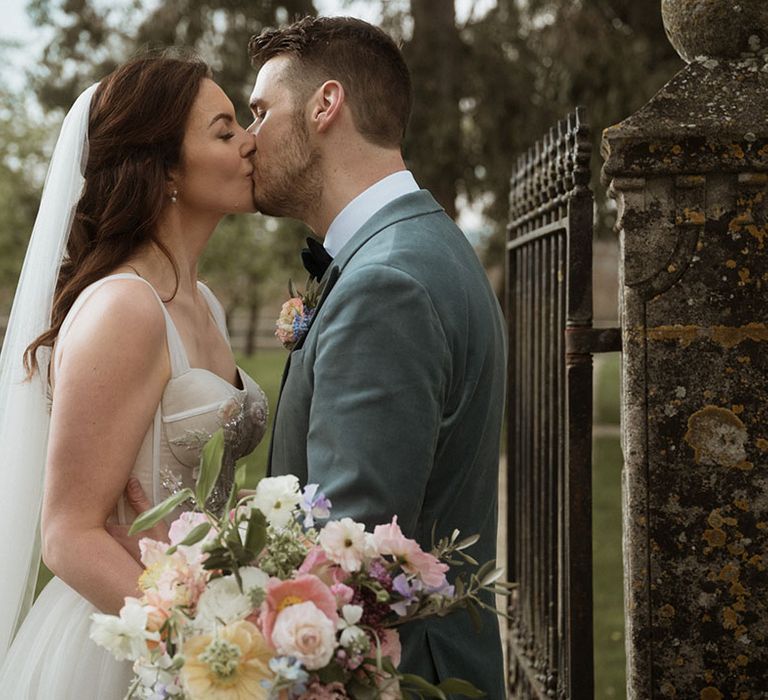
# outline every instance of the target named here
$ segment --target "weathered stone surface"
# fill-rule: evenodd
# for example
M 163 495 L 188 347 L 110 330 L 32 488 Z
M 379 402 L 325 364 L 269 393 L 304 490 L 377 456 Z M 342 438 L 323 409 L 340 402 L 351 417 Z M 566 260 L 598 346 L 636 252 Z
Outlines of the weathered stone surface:
M 683 69 L 642 108 L 624 121 L 605 130 L 601 151 L 606 161 L 603 170 L 604 180 L 609 181 L 613 177 L 647 177 L 653 174 L 687 174 L 720 171 L 733 172 L 768 171 L 768 133 L 765 126 L 768 103 L 768 63 L 762 57 L 728 61 L 694 62 Z
M 701 56 L 711 58 L 737 58 L 746 53 L 755 53 L 768 46 L 768 4 L 763 0 L 661 0 L 662 13 L 668 38 L 683 59 L 690 62 Z
M 768 698 L 768 452 L 768 120 L 768 77 L 756 60 L 690 64 L 635 115 L 604 133 L 605 174 L 619 205 L 621 312 L 624 348 L 622 400 L 624 467 L 624 545 L 629 699 L 671 698 L 697 700 Z

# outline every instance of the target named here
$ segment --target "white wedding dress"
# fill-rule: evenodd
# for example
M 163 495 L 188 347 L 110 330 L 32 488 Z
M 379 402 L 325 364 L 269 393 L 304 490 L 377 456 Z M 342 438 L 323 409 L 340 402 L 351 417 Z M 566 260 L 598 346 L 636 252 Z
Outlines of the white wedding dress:
M 180 489 L 194 484 L 202 446 L 215 431 L 224 426 L 227 443 L 224 469 L 208 505 L 214 508 L 223 506 L 234 478 L 234 462 L 257 447 L 265 432 L 267 408 L 266 397 L 256 383 L 238 367 L 241 389 L 208 370 L 190 367 L 183 344 L 170 316 L 158 296 L 165 315 L 172 376 L 166 386 L 154 420 L 145 437 L 132 472 L 155 504 Z M 60 579 L 54 577 L 41 593 L 17 633 L 0 671 L 0 700 L 121 700 L 126 695 L 132 675 L 131 662 L 119 662 L 89 638 L 90 616 L 97 609 Z M 150 284 L 134 274 L 116 274 L 98 281 L 82 292 L 68 314 L 59 334 L 61 338 L 85 302 L 100 286 L 114 279 L 134 279 L 139 284 Z M 222 308 L 209 289 L 200 282 L 199 287 L 221 332 L 229 342 Z M 131 523 L 135 515 L 122 498 L 110 519 L 121 524 Z

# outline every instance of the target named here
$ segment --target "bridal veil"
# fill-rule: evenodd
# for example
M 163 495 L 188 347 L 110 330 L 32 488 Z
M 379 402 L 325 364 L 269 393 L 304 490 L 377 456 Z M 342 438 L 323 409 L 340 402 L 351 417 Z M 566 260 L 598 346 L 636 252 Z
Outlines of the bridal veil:
M 87 140 L 90 103 L 97 86 L 93 85 L 80 95 L 65 118 L 49 167 L 39 209 L 25 258 L 0 356 L 0 571 L 0 666 L 5 657 L 14 635 L 32 603 L 40 558 L 40 520 L 49 422 L 48 385 L 49 347 L 38 351 L 39 370 L 28 380 L 23 363 L 24 352 L 30 343 L 49 328 L 55 287 L 77 204 L 82 192 L 84 181 L 83 174 L 88 148 Z

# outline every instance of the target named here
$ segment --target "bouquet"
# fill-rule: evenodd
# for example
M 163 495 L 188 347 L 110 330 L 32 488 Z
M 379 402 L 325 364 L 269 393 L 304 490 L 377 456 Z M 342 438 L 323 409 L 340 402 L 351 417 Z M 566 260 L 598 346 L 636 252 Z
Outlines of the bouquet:
M 417 676 L 399 673 L 400 648 L 398 627 L 413 620 L 445 615 L 461 608 L 489 607 L 478 596 L 479 592 L 507 593 L 508 585 L 499 581 L 502 572 L 490 562 L 465 579 L 459 575 L 451 586 L 446 578 L 450 565 L 477 564 L 465 551 L 478 537 L 460 540 L 457 530 L 427 552 L 401 532 L 396 518 L 369 531 L 349 518 L 330 520 L 331 504 L 313 484 L 301 490 L 295 476 L 263 478 L 253 493 L 237 499 L 244 480 L 244 466 L 239 464 L 227 507 L 221 516 L 206 510 L 205 504 L 221 469 L 224 436 L 220 430 L 205 447 L 196 490 L 182 490 L 138 517 L 131 531 L 147 529 L 189 500 L 197 510 L 183 512 L 170 526 L 168 543 L 144 538 L 139 545 L 145 570 L 139 580 L 142 598 L 127 598 L 119 616 L 94 613 L 90 637 L 118 659 L 132 661 L 135 676 L 126 698 L 206 700 L 316 700 L 422 698 L 445 698 L 448 692 L 478 698 L 484 694 L 462 679 L 448 679 L 436 686 Z

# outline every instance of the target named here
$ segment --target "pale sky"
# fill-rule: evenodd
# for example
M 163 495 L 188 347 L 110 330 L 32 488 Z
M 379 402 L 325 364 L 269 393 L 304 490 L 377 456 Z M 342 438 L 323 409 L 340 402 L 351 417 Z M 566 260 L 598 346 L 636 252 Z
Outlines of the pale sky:
M 46 33 L 31 25 L 25 9 L 30 0 L 0 0 L 0 42 L 10 40 L 23 42 L 19 49 L 9 52 L 9 61 L 0 65 L 0 79 L 13 87 L 23 87 L 23 69 L 36 59 L 46 42 Z M 340 0 L 315 0 L 315 5 L 321 14 L 326 15 L 341 14 L 358 17 L 376 23 L 380 16 L 380 0 L 355 0 L 350 3 L 344 3 Z M 476 16 L 481 16 L 496 4 L 496 0 L 456 0 L 457 19 L 461 22 L 465 21 L 469 13 L 473 11 Z M 112 6 L 122 4 L 121 0 L 114 0 L 108 4 Z

